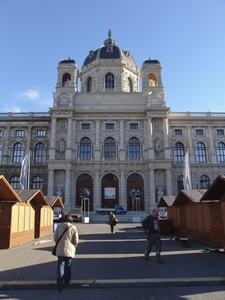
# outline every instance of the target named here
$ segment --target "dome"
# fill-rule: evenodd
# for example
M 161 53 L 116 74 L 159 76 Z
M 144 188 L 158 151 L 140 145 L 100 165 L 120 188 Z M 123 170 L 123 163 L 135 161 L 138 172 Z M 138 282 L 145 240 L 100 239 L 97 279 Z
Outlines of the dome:
M 111 37 L 111 30 L 109 30 L 108 33 L 108 37 L 109 38 L 104 41 L 104 45 L 100 47 L 100 48 L 94 51 L 94 50 L 89 51 L 89 55 L 85 58 L 83 65 L 83 67 L 84 67 L 97 60 L 102 59 L 118 59 L 126 61 L 129 64 L 136 67 L 136 63 L 134 59 L 131 55 L 129 50 L 124 51 L 114 43 L 116 42 Z
M 149 59 L 144 61 L 144 63 L 149 64 L 159 64 L 161 63 L 157 60 L 151 60 L 149 57 Z
M 69 59 L 64 59 L 59 62 L 59 64 L 60 64 L 66 63 L 64 64 L 72 63 L 76 63 L 75 60 L 68 58 Z

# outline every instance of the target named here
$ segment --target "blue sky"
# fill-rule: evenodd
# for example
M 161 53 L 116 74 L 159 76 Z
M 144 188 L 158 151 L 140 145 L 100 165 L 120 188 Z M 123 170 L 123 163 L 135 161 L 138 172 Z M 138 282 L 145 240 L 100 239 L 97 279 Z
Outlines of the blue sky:
M 225 0 L 129 0 L 125 1 L 117 0 L 106 1 L 100 0 L 0 0 L 1 66 L 0 96 L 1 102 L 0 112 L 45 112 L 52 106 L 53 100 L 52 94 L 55 90 L 57 75 L 57 67 L 60 60 L 70 58 L 75 59 L 80 69 L 90 50 L 97 50 L 108 36 L 108 29 L 112 30 L 112 37 L 118 46 L 124 50 L 130 50 L 140 70 L 144 60 L 149 58 L 159 60 L 161 64 L 164 89 L 167 94 L 167 105 L 174 112 L 190 111 L 203 112 L 225 112 Z

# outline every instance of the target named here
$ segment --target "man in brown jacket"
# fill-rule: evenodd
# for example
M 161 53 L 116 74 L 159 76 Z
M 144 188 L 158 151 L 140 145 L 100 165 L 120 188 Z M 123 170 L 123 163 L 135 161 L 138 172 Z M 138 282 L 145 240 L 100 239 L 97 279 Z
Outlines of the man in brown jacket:
M 76 251 L 77 244 L 78 246 L 79 238 L 77 228 L 72 224 L 73 222 L 73 218 L 69 215 L 68 214 L 64 216 L 64 222 L 59 224 L 58 225 L 54 233 L 54 241 L 57 242 L 60 238 L 60 240 L 57 246 L 56 252 L 56 256 L 58 256 L 57 278 L 58 292 L 62 292 L 63 288 L 63 284 L 67 285 L 70 281 L 71 277 L 71 267 L 72 259 L 75 255 Z

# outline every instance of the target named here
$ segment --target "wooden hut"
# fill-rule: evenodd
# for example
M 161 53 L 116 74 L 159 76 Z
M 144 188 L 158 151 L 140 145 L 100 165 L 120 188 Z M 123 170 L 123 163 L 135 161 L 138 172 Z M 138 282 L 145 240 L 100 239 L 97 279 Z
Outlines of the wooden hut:
M 204 209 L 204 215 L 208 226 L 204 229 L 204 234 L 201 238 L 201 241 L 204 236 L 204 243 L 212 247 L 217 248 L 225 248 L 225 176 L 218 176 L 214 181 L 206 192 L 200 200 Z
M 171 208 L 173 203 L 175 199 L 175 196 L 161 196 L 161 197 L 157 206 L 158 208 L 161 207 L 165 208 L 167 212 L 167 219 L 159 219 L 160 225 L 160 230 L 161 234 L 164 234 L 169 235 L 173 233 L 172 223 L 172 219 L 170 217 Z
M 63 203 L 60 196 L 45 196 L 45 199 L 49 206 L 54 210 L 54 209 L 58 209 L 58 210 L 62 211 L 62 210 L 64 207 Z
M 17 193 L 20 197 L 23 203 L 29 204 L 33 209 L 35 214 L 34 223 L 34 237 L 37 238 L 47 235 L 53 232 L 53 212 L 51 208 L 48 204 L 45 199 L 45 197 L 40 189 L 38 190 L 22 190 Z
M 190 238 L 196 241 L 195 235 L 197 235 L 197 216 L 200 217 L 200 213 L 201 209 L 199 207 L 197 208 L 196 204 L 201 202 L 200 200 L 205 192 L 205 190 L 181 190 L 176 197 L 170 210 L 170 218 L 173 223 L 173 235 L 177 235 L 181 238 Z M 201 218 L 202 220 L 202 215 Z
M 32 240 L 34 237 L 34 211 L 32 207 L 27 203 L 23 203 L 21 199 L 14 189 L 10 185 L 2 174 L 0 177 L 0 239 L 0 249 L 7 249 L 25 242 Z

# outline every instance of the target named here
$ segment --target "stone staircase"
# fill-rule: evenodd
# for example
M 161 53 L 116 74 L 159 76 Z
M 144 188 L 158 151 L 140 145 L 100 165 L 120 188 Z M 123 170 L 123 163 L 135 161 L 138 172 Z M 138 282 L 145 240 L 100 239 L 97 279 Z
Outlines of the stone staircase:
M 141 223 L 142 220 L 149 214 L 145 212 L 141 212 L 135 213 L 137 212 L 128 211 L 126 214 L 122 215 L 116 215 L 117 219 L 118 219 L 119 223 Z M 108 214 L 102 215 L 98 213 L 94 212 L 89 212 L 89 223 L 93 222 L 98 223 L 107 223 L 108 221 Z M 83 219 L 82 217 L 82 222 L 87 223 L 86 221 L 86 217 L 88 217 L 88 215 L 85 215 Z

